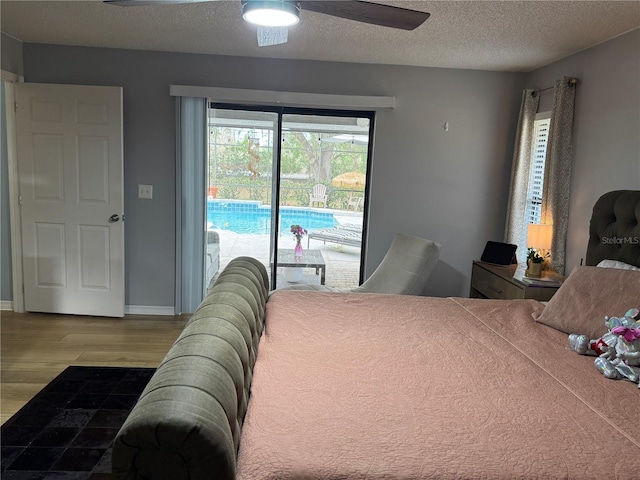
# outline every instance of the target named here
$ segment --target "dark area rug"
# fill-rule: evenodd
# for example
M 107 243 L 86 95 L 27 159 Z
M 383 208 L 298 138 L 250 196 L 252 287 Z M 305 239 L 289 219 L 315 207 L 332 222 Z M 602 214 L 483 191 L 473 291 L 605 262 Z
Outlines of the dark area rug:
M 147 368 L 92 367 L 71 366 L 66 369 L 1 427 L 1 480 L 111 480 L 111 461 L 112 445 L 115 437 L 155 370 Z

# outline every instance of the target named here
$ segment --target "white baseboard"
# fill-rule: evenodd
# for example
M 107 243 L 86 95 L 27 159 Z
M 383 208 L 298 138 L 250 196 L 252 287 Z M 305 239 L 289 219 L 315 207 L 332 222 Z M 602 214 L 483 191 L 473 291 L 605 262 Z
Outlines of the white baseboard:
M 136 315 L 145 315 L 168 316 L 175 316 L 175 310 L 173 306 L 149 306 L 127 305 L 125 307 L 125 314 Z M 0 301 L 0 311 L 13 311 L 13 301 Z
M 125 305 L 125 314 L 134 315 L 146 315 L 169 316 L 175 316 L 175 310 L 174 306 L 152 306 L 130 305 Z
M 0 311 L 13 311 L 13 301 L 0 301 Z

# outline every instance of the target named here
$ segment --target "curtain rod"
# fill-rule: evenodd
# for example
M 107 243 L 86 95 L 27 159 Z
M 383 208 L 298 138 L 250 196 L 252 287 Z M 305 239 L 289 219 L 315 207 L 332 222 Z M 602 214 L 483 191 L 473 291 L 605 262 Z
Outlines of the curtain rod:
M 537 94 L 554 88 L 554 86 L 550 86 L 541 89 L 533 90 L 532 95 L 533 97 Z M 576 78 L 571 78 L 568 82 L 569 87 L 570 86 L 574 86 L 578 83 L 578 79 Z

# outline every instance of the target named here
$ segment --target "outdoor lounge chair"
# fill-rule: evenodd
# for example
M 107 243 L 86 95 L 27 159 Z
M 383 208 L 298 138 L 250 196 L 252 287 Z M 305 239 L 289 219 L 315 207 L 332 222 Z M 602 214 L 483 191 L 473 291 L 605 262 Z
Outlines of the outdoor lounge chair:
M 285 287 L 280 290 L 310 290 L 326 292 L 380 293 L 385 294 L 420 295 L 424 293 L 425 286 L 439 258 L 440 245 L 430 240 L 398 233 L 395 237 L 383 260 L 373 273 L 361 286 L 348 290 L 343 290 L 316 284 L 304 284 Z
M 309 207 L 313 207 L 314 203 L 322 204 L 323 207 L 326 207 L 328 196 L 326 193 L 326 186 L 322 184 L 316 184 L 313 188 L 312 194 L 309 194 L 310 199 L 309 203 Z
M 307 248 L 309 248 L 310 239 L 324 240 L 324 242 L 339 243 L 337 244 L 361 247 L 362 228 L 360 225 L 354 224 L 343 224 L 334 227 L 310 231 L 307 238 L 308 240 Z

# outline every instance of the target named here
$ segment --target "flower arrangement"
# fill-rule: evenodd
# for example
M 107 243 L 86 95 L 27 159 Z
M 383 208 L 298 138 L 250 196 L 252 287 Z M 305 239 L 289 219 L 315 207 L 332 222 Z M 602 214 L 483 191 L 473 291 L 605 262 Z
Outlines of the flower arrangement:
M 299 225 L 291 225 L 290 230 L 291 232 L 294 236 L 297 242 L 301 242 L 300 241 L 304 235 L 308 233 L 306 229 L 303 228 Z
M 528 248 L 527 255 L 527 261 L 536 264 L 540 264 L 544 262 L 545 258 L 549 257 L 549 254 L 543 255 L 539 254 L 534 248 Z

